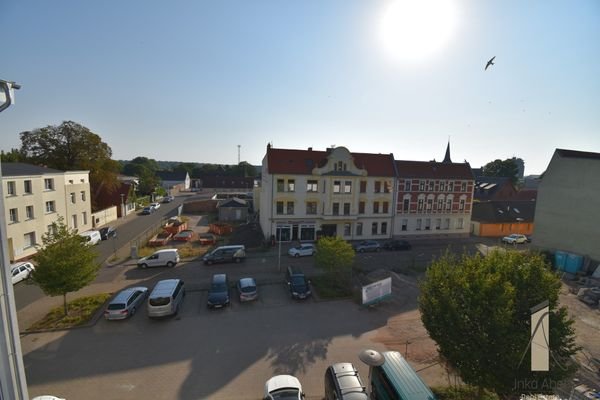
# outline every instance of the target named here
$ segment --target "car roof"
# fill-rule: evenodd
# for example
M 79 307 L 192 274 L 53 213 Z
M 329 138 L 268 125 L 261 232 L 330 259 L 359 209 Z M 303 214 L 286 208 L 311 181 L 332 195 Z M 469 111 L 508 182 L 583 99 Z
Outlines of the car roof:
M 248 277 L 246 278 L 241 278 L 239 281 L 240 286 L 244 287 L 247 286 L 256 286 L 256 282 L 255 282 L 254 278 Z
M 218 283 L 225 282 L 226 280 L 227 275 L 225 274 L 215 274 L 214 276 L 213 274 L 212 282 L 214 283 Z
M 160 295 L 165 293 L 170 294 L 171 292 L 174 288 L 180 281 L 179 279 L 168 279 L 157 282 L 152 292 L 153 296 L 160 296 Z
M 144 290 L 148 291 L 148 288 L 141 286 L 137 286 L 139 287 L 133 287 L 124 289 L 117 294 L 111 302 L 112 303 L 114 303 L 124 301 L 128 299 L 131 295 L 133 293 L 136 291 L 140 290 L 144 291 Z
M 11 270 L 28 264 L 28 265 L 32 266 L 34 265 L 30 262 L 26 261 L 22 262 L 20 262 L 13 264 L 10 266 Z
M 162 250 L 158 250 L 154 252 L 154 254 L 159 253 L 178 252 L 177 251 L 179 250 L 177 249 L 160 249 Z

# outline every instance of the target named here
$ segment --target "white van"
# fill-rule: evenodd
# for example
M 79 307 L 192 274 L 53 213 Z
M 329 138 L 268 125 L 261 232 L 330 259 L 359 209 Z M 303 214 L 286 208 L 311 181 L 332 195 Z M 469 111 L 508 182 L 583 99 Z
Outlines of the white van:
M 168 279 L 166 280 L 162 280 L 157 283 L 149 297 L 148 296 L 147 308 L 148 318 L 159 317 L 177 314 L 185 296 L 185 291 L 184 282 L 179 279 Z
M 137 265 L 138 267 L 143 268 L 161 266 L 174 267 L 180 260 L 179 254 L 177 249 L 162 249 L 164 250 L 159 250 L 147 257 L 144 257 L 138 260 Z
M 87 231 L 80 233 L 79 234 L 79 235 L 86 239 L 86 244 L 92 246 L 92 245 L 96 245 L 101 242 L 102 238 L 100 232 L 95 230 L 89 230 L 91 231 Z

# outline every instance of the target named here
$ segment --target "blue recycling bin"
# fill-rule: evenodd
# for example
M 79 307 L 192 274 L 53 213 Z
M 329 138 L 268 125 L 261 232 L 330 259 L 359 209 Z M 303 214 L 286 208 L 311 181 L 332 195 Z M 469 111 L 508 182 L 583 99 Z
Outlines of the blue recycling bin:
M 567 253 L 562 251 L 556 251 L 555 254 L 555 266 L 557 270 L 564 271 L 565 269 L 566 263 Z
M 566 258 L 565 267 L 565 271 L 569 273 L 575 274 L 580 271 L 583 265 L 583 256 L 575 254 L 568 253 Z

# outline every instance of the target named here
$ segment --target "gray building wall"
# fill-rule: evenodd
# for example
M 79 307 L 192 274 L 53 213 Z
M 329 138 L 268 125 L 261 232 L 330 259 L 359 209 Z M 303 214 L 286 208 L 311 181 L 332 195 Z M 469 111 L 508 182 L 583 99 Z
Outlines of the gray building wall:
M 539 186 L 535 218 L 535 226 L 532 243 L 536 247 L 550 251 L 560 250 L 591 257 L 596 260 L 600 260 L 600 248 L 598 240 L 598 232 L 600 232 L 600 154 L 579 152 L 581 156 L 576 156 L 577 152 L 570 151 L 556 150 Z

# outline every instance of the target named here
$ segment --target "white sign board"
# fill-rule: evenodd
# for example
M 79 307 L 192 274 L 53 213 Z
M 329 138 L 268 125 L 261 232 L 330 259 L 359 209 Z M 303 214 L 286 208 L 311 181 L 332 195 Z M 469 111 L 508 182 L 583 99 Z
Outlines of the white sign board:
M 391 277 L 384 279 L 362 287 L 362 304 L 367 305 L 375 303 L 380 301 L 387 297 L 391 296 L 392 281 Z

